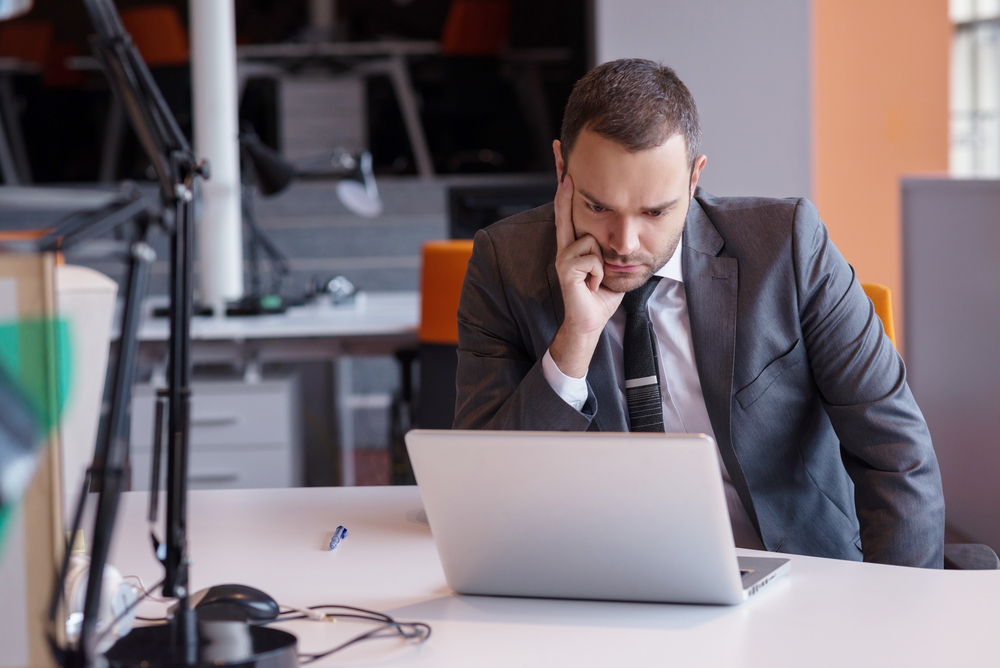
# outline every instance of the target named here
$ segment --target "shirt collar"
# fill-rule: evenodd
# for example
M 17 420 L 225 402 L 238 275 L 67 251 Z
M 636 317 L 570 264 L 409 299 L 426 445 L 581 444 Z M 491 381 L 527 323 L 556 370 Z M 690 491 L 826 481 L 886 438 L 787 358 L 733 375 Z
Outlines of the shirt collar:
M 682 251 L 681 253 L 682 243 L 679 239 L 677 245 L 671 257 L 664 266 L 654 273 L 656 276 L 673 280 L 678 282 L 683 283 L 682 261 Z

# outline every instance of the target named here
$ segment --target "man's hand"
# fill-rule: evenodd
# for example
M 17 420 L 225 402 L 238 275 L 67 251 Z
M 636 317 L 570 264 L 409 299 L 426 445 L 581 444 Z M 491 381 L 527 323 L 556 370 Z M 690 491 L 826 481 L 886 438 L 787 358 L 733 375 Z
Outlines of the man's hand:
M 601 285 L 604 275 L 604 265 L 601 247 L 592 235 L 584 235 L 578 239 L 572 218 L 573 184 L 572 177 L 567 174 L 561 181 L 554 201 L 557 244 L 556 269 L 559 279 L 565 308 L 564 319 L 549 349 L 553 361 L 566 376 L 581 378 L 585 376 L 601 333 L 623 298 L 623 293 L 611 291 Z

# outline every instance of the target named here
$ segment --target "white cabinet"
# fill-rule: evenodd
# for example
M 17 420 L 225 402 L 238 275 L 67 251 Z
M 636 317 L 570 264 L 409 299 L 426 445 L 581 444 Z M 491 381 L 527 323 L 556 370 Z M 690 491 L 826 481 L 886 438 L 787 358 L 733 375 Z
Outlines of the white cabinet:
M 188 480 L 190 489 L 258 488 L 299 486 L 302 480 L 301 449 L 299 434 L 299 404 L 295 378 L 279 378 L 253 383 L 238 381 L 199 381 L 192 383 L 191 423 Z M 150 485 L 156 390 L 152 385 L 136 385 L 133 393 L 130 460 L 132 467 L 132 490 L 148 490 Z M 165 479 L 165 457 L 161 465 L 161 490 Z

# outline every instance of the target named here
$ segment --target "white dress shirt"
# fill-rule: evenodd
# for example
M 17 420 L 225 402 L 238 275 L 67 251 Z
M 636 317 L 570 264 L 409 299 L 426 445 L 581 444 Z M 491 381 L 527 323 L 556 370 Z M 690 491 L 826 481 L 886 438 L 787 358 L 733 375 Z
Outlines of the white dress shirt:
M 656 340 L 665 433 L 704 433 L 714 437 L 695 362 L 683 277 L 681 243 L 670 259 L 656 274 L 661 279 L 649 298 L 647 305 Z M 740 500 L 720 455 L 719 459 L 735 541 L 738 547 L 764 549 Z M 561 398 L 577 410 L 581 409 L 588 396 L 586 377 L 577 379 L 563 374 L 547 351 L 542 359 L 543 373 L 550 385 Z M 625 313 L 620 306 L 606 326 L 611 342 L 612 356 L 623 408 L 628 413 L 625 391 L 623 351 Z

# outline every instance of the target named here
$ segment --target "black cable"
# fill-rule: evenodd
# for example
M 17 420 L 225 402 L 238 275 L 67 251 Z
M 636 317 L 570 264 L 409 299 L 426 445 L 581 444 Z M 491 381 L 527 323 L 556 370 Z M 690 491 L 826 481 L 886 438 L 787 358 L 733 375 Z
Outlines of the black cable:
M 352 645 L 368 640 L 387 638 L 399 638 L 414 641 L 418 644 L 425 642 L 430 636 L 432 631 L 431 626 L 423 622 L 399 622 L 389 615 L 375 611 L 346 605 L 319 605 L 307 607 L 308 610 L 346 610 L 351 612 L 328 615 L 334 618 L 353 619 L 377 623 L 379 627 L 358 635 L 331 649 L 318 653 L 309 654 L 301 653 L 297 656 L 301 664 L 306 665 L 327 657 Z M 279 612 L 279 617 L 273 621 L 279 622 L 310 618 L 303 614 L 288 616 L 298 611 L 294 608 Z
M 357 643 L 369 640 L 398 637 L 422 643 L 430 637 L 432 627 L 422 622 L 396 622 L 392 623 L 385 623 L 370 631 L 361 634 L 329 650 L 314 654 L 299 654 L 298 657 L 301 664 L 306 665 L 327 657 Z M 384 632 L 392 628 L 390 633 Z
M 398 622 L 394 624 L 385 624 L 373 630 L 359 635 L 325 652 L 309 655 L 300 653 L 299 658 L 301 665 L 307 665 L 336 653 L 352 645 L 368 640 L 374 640 L 383 638 L 400 637 L 410 640 L 416 640 L 418 644 L 426 641 L 431 632 L 430 626 L 422 622 Z M 382 632 L 392 627 L 395 631 L 389 635 Z M 408 632 L 403 630 L 403 627 L 410 627 L 414 631 Z

